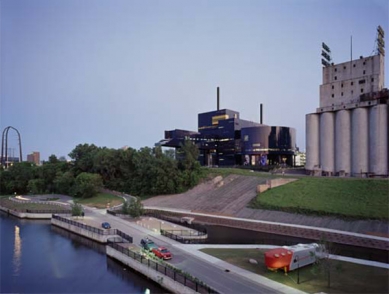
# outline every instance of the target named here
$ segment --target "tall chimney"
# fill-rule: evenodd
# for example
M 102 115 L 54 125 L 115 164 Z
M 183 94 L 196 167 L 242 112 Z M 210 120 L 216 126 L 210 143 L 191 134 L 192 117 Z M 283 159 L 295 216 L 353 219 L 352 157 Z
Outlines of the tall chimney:
M 219 87 L 217 87 L 217 111 L 219 111 L 220 102 L 219 98 L 220 100 L 219 93 Z
M 260 124 L 263 124 L 263 106 L 261 102 L 260 107 Z

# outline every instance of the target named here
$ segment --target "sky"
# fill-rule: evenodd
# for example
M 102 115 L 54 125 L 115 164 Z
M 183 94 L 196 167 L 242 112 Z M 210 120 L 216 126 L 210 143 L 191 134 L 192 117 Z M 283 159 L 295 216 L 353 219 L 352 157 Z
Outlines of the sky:
M 264 105 L 263 124 L 288 127 L 296 128 L 297 146 L 305 151 L 305 115 L 314 112 L 319 104 L 319 87 L 322 81 L 321 48 L 323 41 L 331 48 L 333 61 L 339 63 L 350 60 L 350 37 L 352 36 L 354 58 L 371 56 L 375 48 L 376 29 L 379 24 L 386 31 L 385 42 L 389 45 L 389 2 L 385 0 L 217 0 L 201 1 L 167 0 L 161 1 L 143 0 L 0 0 L 0 123 L 1 131 L 8 126 L 18 129 L 22 139 L 23 160 L 34 151 L 41 152 L 41 160 L 47 160 L 50 155 L 67 156 L 79 144 L 87 143 L 115 149 L 127 146 L 137 149 L 146 146 L 150 147 L 163 138 L 165 130 L 181 129 L 197 131 L 197 114 L 216 110 L 216 88 L 220 86 L 220 107 L 240 112 L 240 118 L 259 122 L 259 103 Z M 8 144 L 18 155 L 18 141 L 16 132 L 9 131 Z M 389 85 L 389 71 L 386 65 L 385 86 Z

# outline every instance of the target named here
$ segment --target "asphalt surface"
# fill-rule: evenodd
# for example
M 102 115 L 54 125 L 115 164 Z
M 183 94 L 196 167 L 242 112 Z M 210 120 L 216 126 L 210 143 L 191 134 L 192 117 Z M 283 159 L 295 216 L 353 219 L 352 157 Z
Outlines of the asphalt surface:
M 230 268 L 223 268 L 196 256 L 194 250 L 185 250 L 185 245 L 160 235 L 160 234 L 139 226 L 135 223 L 108 214 L 104 214 L 104 211 L 85 207 L 86 216 L 91 218 L 100 223 L 105 222 L 109 222 L 112 228 L 116 228 L 133 237 L 133 244 L 140 246 L 140 240 L 147 236 L 157 244 L 167 247 L 172 252 L 173 256 L 169 263 L 182 270 L 189 273 L 193 276 L 198 278 L 214 289 L 221 293 L 303 293 L 295 289 L 268 280 L 266 285 L 252 280 L 244 276 L 245 271 L 237 272 L 231 270 L 228 272 L 224 271 Z

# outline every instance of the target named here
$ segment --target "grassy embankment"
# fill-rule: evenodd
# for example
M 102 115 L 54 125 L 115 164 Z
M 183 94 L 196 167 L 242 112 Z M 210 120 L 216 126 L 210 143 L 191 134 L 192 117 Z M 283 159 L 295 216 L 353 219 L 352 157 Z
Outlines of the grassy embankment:
M 326 293 L 388 293 L 389 289 L 388 281 L 389 277 L 389 270 L 370 266 L 365 266 L 347 262 L 333 260 L 333 269 L 331 272 L 331 284 L 329 289 L 327 286 L 327 277 L 324 272 L 320 273 L 315 272 L 314 267 L 311 265 L 300 269 L 300 284 L 297 284 L 297 270 L 293 271 L 285 275 L 283 271 L 272 272 L 267 269 L 264 262 L 264 252 L 267 250 L 251 249 L 202 249 L 201 251 L 239 267 L 286 285 L 303 291 L 309 293 L 317 293 L 321 292 Z M 248 262 L 249 258 L 254 259 L 259 263 L 256 265 Z M 335 269 L 338 265 L 340 269 Z
M 365 219 L 376 219 L 389 220 L 389 183 L 388 179 L 368 179 L 346 178 L 331 178 L 299 176 L 297 181 L 271 189 L 258 195 L 250 204 L 250 208 L 277 210 L 287 211 L 297 213 L 320 215 L 331 215 L 344 218 Z M 209 174 L 226 176 L 230 174 L 238 174 L 248 176 L 267 177 L 283 177 L 281 176 L 262 173 L 250 172 L 246 170 L 232 169 L 209 169 Z
M 110 208 L 111 207 L 121 204 L 125 201 L 121 198 L 111 194 L 105 193 L 100 193 L 96 196 L 91 198 L 87 198 L 81 199 L 73 198 L 76 202 L 87 206 L 99 208 L 107 208 L 108 203 Z M 0 206 L 2 206 L 10 209 L 21 210 L 29 209 L 32 210 L 64 210 L 60 207 L 55 205 L 35 203 L 20 203 L 7 199 L 12 195 L 3 195 L 0 199 Z M 51 198 L 47 195 L 49 197 L 41 196 L 35 200 L 47 201 L 51 201 L 59 199 L 57 198 Z
M 13 210 L 21 211 L 25 211 L 27 209 L 33 211 L 45 210 L 46 211 L 70 211 L 70 210 L 60 206 L 56 205 L 47 204 L 41 203 L 31 203 L 25 202 L 27 203 L 21 203 L 10 200 L 8 197 L 1 197 L 0 200 L 0 206 Z
M 74 198 L 77 202 L 77 203 L 88 206 L 92 207 L 101 208 L 107 208 L 109 204 L 109 207 L 113 207 L 117 205 L 121 204 L 125 201 L 122 198 L 111 194 L 105 193 L 100 193 L 96 196 L 91 198 L 86 198 L 78 199 Z

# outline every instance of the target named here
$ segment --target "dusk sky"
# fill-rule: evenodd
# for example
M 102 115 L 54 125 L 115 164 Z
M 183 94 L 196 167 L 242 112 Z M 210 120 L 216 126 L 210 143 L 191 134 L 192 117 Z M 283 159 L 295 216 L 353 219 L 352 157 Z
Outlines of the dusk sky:
M 165 130 L 182 129 L 197 131 L 197 113 L 216 110 L 216 87 L 220 87 L 220 107 L 238 111 L 242 119 L 259 121 L 259 104 L 264 103 L 264 124 L 296 128 L 298 148 L 305 150 L 305 115 L 315 111 L 319 104 L 319 86 L 322 82 L 321 45 L 323 41 L 331 48 L 333 61 L 338 63 L 350 60 L 350 35 L 353 41 L 353 58 L 374 54 L 377 25 L 381 25 L 386 34 L 385 41 L 389 45 L 389 2 L 385 0 L 288 0 L 283 1 L 271 0 L 154 1 L 108 0 L 0 0 L 1 66 L 0 93 L 1 131 L 8 126 L 16 127 L 22 135 L 23 160 L 32 151 L 40 151 L 42 160 L 47 160 L 49 155 L 66 156 L 79 144 L 87 143 L 112 148 L 120 148 L 126 145 L 136 149 L 146 146 L 150 147 L 163 138 Z M 18 154 L 16 133 L 10 131 L 8 145 Z M 385 86 L 389 85 L 389 71 L 386 65 Z

